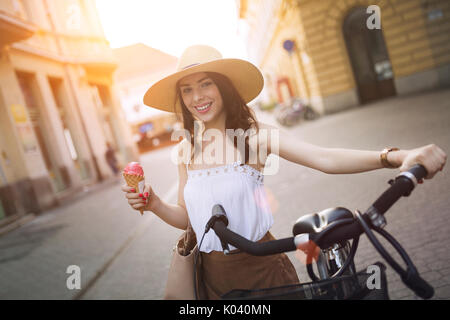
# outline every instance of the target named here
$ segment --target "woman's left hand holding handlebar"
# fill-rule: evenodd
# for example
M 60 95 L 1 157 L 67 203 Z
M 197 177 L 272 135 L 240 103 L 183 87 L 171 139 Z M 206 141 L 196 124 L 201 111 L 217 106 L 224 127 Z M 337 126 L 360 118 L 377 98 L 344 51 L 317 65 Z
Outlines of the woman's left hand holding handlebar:
M 430 144 L 425 146 L 409 150 L 401 150 L 404 152 L 403 156 L 403 160 L 400 166 L 400 171 L 406 171 L 412 167 L 416 164 L 420 164 L 424 166 L 427 170 L 428 174 L 425 179 L 432 179 L 438 171 L 442 171 L 446 163 L 447 157 L 446 153 L 440 148 L 434 144 Z

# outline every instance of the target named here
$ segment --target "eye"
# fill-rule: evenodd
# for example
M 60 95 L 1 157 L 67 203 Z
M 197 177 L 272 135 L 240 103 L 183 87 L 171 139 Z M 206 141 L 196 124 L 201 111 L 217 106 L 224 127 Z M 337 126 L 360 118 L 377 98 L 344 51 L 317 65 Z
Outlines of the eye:
M 182 91 L 183 94 L 187 94 L 187 93 L 191 92 L 192 89 L 189 87 L 185 87 L 187 88 L 183 88 Z
M 202 87 L 206 87 L 213 84 L 212 81 L 206 81 L 201 84 Z

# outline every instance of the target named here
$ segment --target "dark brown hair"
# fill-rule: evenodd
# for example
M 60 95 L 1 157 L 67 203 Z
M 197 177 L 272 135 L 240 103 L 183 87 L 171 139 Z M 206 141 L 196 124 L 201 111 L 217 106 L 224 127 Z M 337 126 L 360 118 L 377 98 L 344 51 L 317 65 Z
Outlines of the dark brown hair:
M 258 124 L 252 112 L 238 92 L 229 78 L 219 73 L 211 72 L 206 72 L 207 76 L 213 81 L 218 88 L 221 95 L 226 114 L 225 129 L 242 129 L 244 133 L 253 126 L 255 127 L 258 133 L 259 128 Z M 177 97 L 180 101 L 182 112 L 182 117 L 184 128 L 190 132 L 190 142 L 194 150 L 199 150 L 194 148 L 194 119 L 191 113 L 184 104 L 181 94 L 179 83 L 177 83 Z M 245 138 L 245 148 L 244 163 L 248 163 L 249 159 L 249 152 L 248 135 Z M 234 137 L 233 142 L 236 149 L 238 141 L 237 137 Z M 191 160 L 193 159 L 194 155 L 193 153 Z

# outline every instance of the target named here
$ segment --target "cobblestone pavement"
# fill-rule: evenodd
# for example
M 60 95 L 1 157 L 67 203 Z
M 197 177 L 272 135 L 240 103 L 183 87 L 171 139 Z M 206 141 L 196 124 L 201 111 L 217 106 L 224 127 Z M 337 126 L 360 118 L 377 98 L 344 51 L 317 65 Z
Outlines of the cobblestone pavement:
M 151 214 L 141 215 L 129 207 L 120 188 L 122 181 L 119 179 L 114 182 L 98 187 L 92 192 L 87 192 L 70 203 L 44 213 L 22 227 L 0 237 L 0 299 L 71 299 L 80 295 L 80 290 L 67 290 L 66 281 L 69 276 L 66 272 L 68 265 L 78 265 L 81 270 L 81 289 L 88 289 L 92 280 L 104 274 L 105 266 L 112 262 L 118 254 L 122 253 L 145 226 L 157 219 Z M 153 188 L 163 197 L 170 192 L 177 177 L 176 171 L 172 170 L 172 164 L 167 160 L 168 154 L 167 149 L 142 156 L 140 160 L 143 166 L 147 181 L 159 181 Z M 143 297 L 127 291 L 127 297 L 138 298 Z M 131 260 L 132 268 L 136 267 L 135 261 Z M 141 272 L 132 269 L 128 269 L 134 272 Z M 126 275 L 128 270 L 122 270 Z
M 308 123 L 289 130 L 302 140 L 322 146 L 372 150 L 380 150 L 386 146 L 397 146 L 404 149 L 409 149 L 431 143 L 438 144 L 448 155 L 450 151 L 450 90 L 430 93 L 386 100 L 353 110 L 329 116 L 317 121 Z M 386 213 L 387 223 L 386 230 L 398 240 L 409 254 L 423 278 L 431 283 L 435 289 L 434 299 L 450 299 L 450 252 L 447 248 L 450 242 L 450 170 L 447 163 L 447 167 L 432 180 L 426 180 L 414 190 L 410 197 L 401 199 Z M 282 237 L 290 233 L 293 222 L 301 215 L 337 206 L 343 206 L 353 211 L 357 209 L 364 211 L 388 186 L 387 181 L 398 173 L 398 170 L 378 170 L 365 173 L 349 175 L 326 175 L 304 167 L 300 167 L 282 159 L 280 163 L 280 173 L 275 176 L 266 177 L 265 184 L 278 204 L 273 230 L 276 236 Z M 416 299 L 415 295 L 404 285 L 400 278 L 371 245 L 366 236 L 362 236 L 355 259 L 357 269 L 362 270 L 377 260 L 387 264 L 387 270 L 389 294 L 392 299 Z M 289 254 L 296 267 L 302 281 L 309 281 L 305 268 L 293 254 Z M 381 241 L 402 266 L 402 260 L 385 241 Z
M 140 215 L 127 206 L 118 181 L 76 199 L 71 203 L 44 213 L 22 227 L 0 237 L 0 299 L 158 299 L 162 297 L 170 260 L 171 248 L 181 231 L 170 227 L 151 214 Z M 305 141 L 324 146 L 373 150 L 380 150 L 386 146 L 396 146 L 407 149 L 431 143 L 441 146 L 449 154 L 450 147 L 450 90 L 446 90 L 385 100 L 356 109 L 329 116 L 291 128 L 285 129 Z M 398 170 L 383 170 L 351 175 L 328 175 L 281 160 L 279 174 L 265 177 L 266 189 L 271 199 L 275 220 L 272 232 L 278 238 L 290 236 L 293 222 L 302 215 L 336 206 L 364 210 L 386 189 L 388 180 L 397 174 Z M 435 287 L 435 299 L 450 299 L 450 253 L 447 249 L 450 235 L 450 199 L 448 195 L 450 190 L 449 165 L 432 180 L 416 188 L 410 197 L 402 199 L 387 213 L 387 229 L 404 246 L 423 277 Z M 170 202 L 176 202 L 177 171 L 169 160 L 170 147 L 140 157 L 147 177 L 159 195 Z M 364 269 L 374 261 L 384 261 L 363 235 L 356 258 L 357 269 Z M 415 299 L 414 294 L 404 286 L 396 273 L 388 266 L 389 293 L 392 299 Z M 68 290 L 66 286 L 66 268 L 73 264 L 81 267 L 81 290 Z M 295 253 L 289 253 L 302 281 L 309 281 L 304 266 L 296 257 Z M 258 114 L 259 120 L 274 123 L 267 113 Z

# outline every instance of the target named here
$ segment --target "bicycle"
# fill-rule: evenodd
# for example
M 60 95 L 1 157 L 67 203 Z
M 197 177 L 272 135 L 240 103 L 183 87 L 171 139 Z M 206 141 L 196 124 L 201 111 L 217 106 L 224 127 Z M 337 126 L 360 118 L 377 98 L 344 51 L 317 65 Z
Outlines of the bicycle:
M 279 287 L 254 290 L 247 290 L 235 289 L 223 295 L 222 299 L 333 299 L 341 300 L 354 299 L 389 299 L 384 263 L 378 262 L 374 265 L 380 269 L 381 283 L 380 288 L 368 288 L 367 283 L 369 276 L 365 271 L 356 271 L 353 259 L 357 250 L 360 235 L 364 232 L 380 254 L 391 267 L 399 274 L 403 282 L 418 296 L 424 299 L 430 299 L 434 293 L 433 287 L 421 278 L 416 268 L 406 252 L 393 236 L 383 229 L 386 224 L 385 213 L 401 196 L 409 196 L 419 181 L 427 175 L 426 169 L 420 165 L 415 165 L 409 170 L 401 173 L 389 181 L 390 187 L 362 214 L 358 209 L 353 213 L 348 209 L 340 207 L 327 209 L 320 212 L 303 216 L 297 220 L 293 227 L 293 237 L 258 243 L 246 239 L 227 228 L 228 220 L 225 211 L 221 205 L 215 205 L 212 210 L 212 216 L 205 228 L 205 233 L 212 229 L 220 239 L 224 253 L 230 255 L 229 244 L 246 253 L 258 256 L 277 254 L 302 249 L 307 255 L 307 271 L 312 282 Z M 405 271 L 385 249 L 375 236 L 372 229 L 386 239 L 400 255 L 407 267 Z M 314 244 L 321 249 L 315 263 L 319 276 L 313 271 L 313 250 L 310 244 Z
M 308 120 L 315 120 L 318 116 L 314 109 L 307 104 L 306 104 L 300 99 L 297 98 L 292 100 L 289 104 L 285 105 L 281 104 L 278 109 L 276 113 L 276 119 L 281 125 L 290 127 L 298 123 L 301 119 Z

